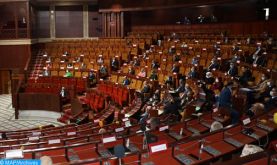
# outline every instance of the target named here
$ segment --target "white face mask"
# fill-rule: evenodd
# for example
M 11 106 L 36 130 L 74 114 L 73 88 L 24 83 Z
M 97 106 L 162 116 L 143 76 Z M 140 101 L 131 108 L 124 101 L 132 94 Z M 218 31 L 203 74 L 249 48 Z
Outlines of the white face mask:
M 274 97 L 272 96 L 274 96 L 274 92 L 272 90 L 270 93 L 270 96 Z
M 271 86 L 271 83 L 269 82 L 267 82 L 267 86 Z
M 261 80 L 265 80 L 265 77 L 261 77 Z

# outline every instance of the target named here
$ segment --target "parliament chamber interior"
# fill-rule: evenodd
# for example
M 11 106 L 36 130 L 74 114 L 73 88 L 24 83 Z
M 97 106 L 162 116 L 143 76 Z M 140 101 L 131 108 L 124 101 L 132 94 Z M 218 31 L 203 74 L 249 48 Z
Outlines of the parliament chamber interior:
M 100 165 L 126 165 L 130 164 L 149 165 L 190 165 L 194 164 L 215 165 L 277 165 L 277 15 L 277 0 L 122 0 L 0 0 L 0 164 L 7 164 L 77 165 L 81 164 Z

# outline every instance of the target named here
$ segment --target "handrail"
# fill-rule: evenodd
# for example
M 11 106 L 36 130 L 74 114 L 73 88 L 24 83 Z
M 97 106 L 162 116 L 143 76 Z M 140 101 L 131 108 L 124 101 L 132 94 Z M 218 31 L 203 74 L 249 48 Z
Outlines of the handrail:
M 24 76 L 25 82 L 27 82 L 29 69 L 30 63 L 32 56 L 32 52 L 31 54 L 28 58 L 24 68 Z

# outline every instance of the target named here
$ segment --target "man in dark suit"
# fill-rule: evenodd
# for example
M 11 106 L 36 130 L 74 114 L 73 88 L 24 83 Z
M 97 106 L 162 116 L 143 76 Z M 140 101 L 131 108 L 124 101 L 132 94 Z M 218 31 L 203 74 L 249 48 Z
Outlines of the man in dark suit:
M 188 78 L 197 78 L 197 73 L 195 67 L 192 67 L 189 73 L 188 74 Z
M 243 73 L 241 77 L 240 76 L 239 80 L 242 86 L 246 86 L 248 81 L 252 80 L 252 73 L 249 68 L 245 67 L 241 68 L 243 69 Z
M 125 76 L 122 83 L 125 87 L 126 86 L 130 84 L 130 80 L 126 77 L 128 76 Z
M 174 63 L 171 71 L 174 73 L 179 73 L 179 67 L 175 64 Z
M 181 116 L 178 110 L 178 105 L 174 100 L 170 100 L 172 101 L 167 102 L 164 107 L 163 114 L 163 115 L 167 115 L 170 114 L 174 115 L 178 117 L 178 119 L 181 119 Z
M 230 67 L 227 73 L 229 75 L 232 77 L 234 77 L 238 75 L 238 68 L 237 67 L 234 63 L 230 63 Z
M 267 111 L 271 110 L 277 107 L 277 89 L 275 88 L 273 88 L 270 92 L 270 98 L 267 100 L 266 101 L 265 106 Z
M 211 61 L 211 62 L 208 68 L 208 71 L 216 70 L 219 69 L 220 66 L 217 60 L 218 59 L 213 58 Z
M 221 110 L 226 112 L 230 115 L 232 122 L 232 124 L 236 124 L 239 120 L 239 114 L 234 108 L 233 110 L 232 99 L 232 92 L 233 82 L 229 82 L 226 86 L 221 92 L 219 97 L 218 108 L 221 112 Z
M 119 68 L 119 63 L 118 59 L 114 58 L 113 58 L 111 62 L 111 65 L 112 71 L 117 71 Z
M 157 63 L 155 60 L 153 60 L 151 65 L 152 69 L 158 69 L 159 67 L 158 61 Z
M 182 79 L 181 78 L 179 82 L 179 86 L 176 90 L 176 93 L 181 93 L 185 91 L 185 81 Z
M 158 76 L 155 70 L 152 70 L 151 75 L 149 77 L 150 80 L 158 80 Z

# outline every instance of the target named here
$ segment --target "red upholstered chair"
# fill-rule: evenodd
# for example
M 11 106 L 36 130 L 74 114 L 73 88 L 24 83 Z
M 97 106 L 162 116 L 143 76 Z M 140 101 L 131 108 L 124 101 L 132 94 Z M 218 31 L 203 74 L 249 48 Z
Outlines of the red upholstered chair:
M 105 100 L 104 97 L 100 97 L 97 108 L 97 110 L 101 110 L 104 109 L 104 105 L 105 105 L 104 102 L 105 104 Z
M 93 109 L 96 111 L 98 111 L 98 106 L 100 98 L 100 96 L 99 95 L 95 95 L 95 98 L 93 102 Z

